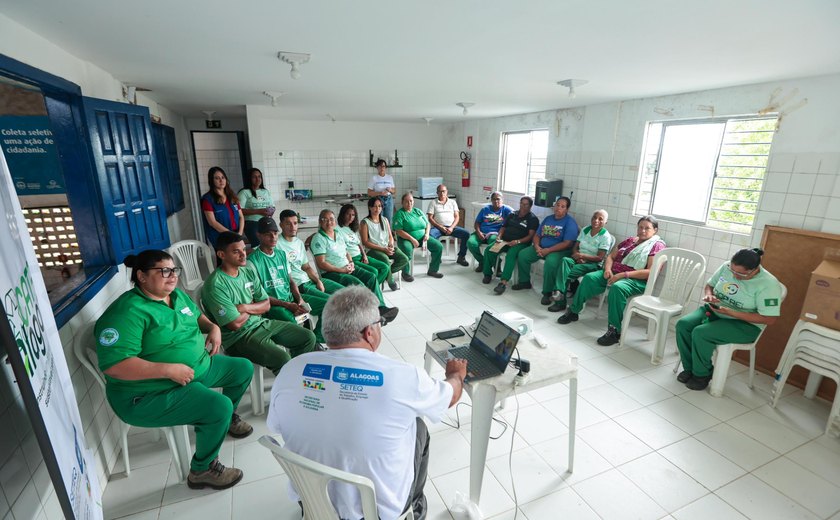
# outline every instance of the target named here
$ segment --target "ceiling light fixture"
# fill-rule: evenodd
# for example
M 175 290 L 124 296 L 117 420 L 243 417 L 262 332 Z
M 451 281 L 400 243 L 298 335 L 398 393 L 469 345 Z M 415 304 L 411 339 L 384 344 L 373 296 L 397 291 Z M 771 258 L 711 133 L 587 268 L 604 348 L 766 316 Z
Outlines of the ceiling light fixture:
M 299 68 L 300 65 L 307 63 L 310 59 L 311 55 L 307 53 L 301 53 L 281 51 L 277 54 L 278 59 L 291 65 L 291 69 L 290 74 L 291 78 L 296 80 L 300 78 L 301 74 Z
M 217 112 L 215 111 L 202 111 L 202 113 L 206 115 L 208 121 L 213 119 L 213 115 Z
M 271 106 L 276 107 L 280 98 L 284 95 L 284 92 L 274 91 L 263 91 L 263 94 L 271 99 Z
M 430 117 L 423 117 L 422 119 L 426 122 L 426 126 L 430 126 L 430 122 L 434 119 Z
M 476 103 L 468 102 L 457 102 L 456 105 L 457 106 L 461 107 L 463 109 L 462 113 L 463 117 L 468 115 L 468 108 L 474 106 L 475 104 Z
M 565 79 L 567 80 L 557 81 L 557 84 L 565 87 L 569 88 L 568 97 L 572 99 L 576 97 L 576 93 L 575 88 L 581 86 L 588 84 L 588 80 L 578 79 Z

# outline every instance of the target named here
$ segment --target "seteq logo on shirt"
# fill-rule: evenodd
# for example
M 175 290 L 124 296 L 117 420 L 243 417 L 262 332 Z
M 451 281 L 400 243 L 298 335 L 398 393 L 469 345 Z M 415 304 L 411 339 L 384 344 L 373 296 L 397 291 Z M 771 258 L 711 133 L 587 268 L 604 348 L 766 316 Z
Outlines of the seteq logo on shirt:
M 340 383 L 347 383 L 365 386 L 382 386 L 384 381 L 382 372 L 336 366 L 333 372 L 333 381 Z

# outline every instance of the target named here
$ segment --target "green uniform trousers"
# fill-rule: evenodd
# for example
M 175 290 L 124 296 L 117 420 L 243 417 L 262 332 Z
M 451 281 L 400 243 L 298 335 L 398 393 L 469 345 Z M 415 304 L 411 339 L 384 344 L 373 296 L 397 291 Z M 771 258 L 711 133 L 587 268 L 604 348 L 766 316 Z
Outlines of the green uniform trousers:
M 561 261 L 556 279 L 556 285 L 555 289 L 561 293 L 561 299 L 557 301 L 565 301 L 565 296 L 568 282 L 600 269 L 599 263 L 588 263 L 578 264 L 572 257 L 565 257 Z
M 628 278 L 617 281 L 611 286 L 607 297 L 608 303 L 608 324 L 613 326 L 617 331 L 621 333 L 621 325 L 627 301 L 630 297 L 644 292 L 647 281 Z M 580 314 L 586 301 L 604 292 L 607 287 L 607 280 L 603 278 L 604 270 L 599 269 L 583 276 L 570 309 L 572 313 Z
M 705 309 L 701 307 L 680 319 L 676 324 L 676 340 L 684 370 L 690 371 L 694 375 L 698 377 L 706 377 L 711 376 L 713 367 L 712 362 L 712 355 L 718 345 L 730 343 L 752 343 L 758 336 L 761 330 L 758 326 L 742 320 L 716 317 L 711 317 L 709 322 L 703 323 L 705 317 Z
M 127 424 L 146 428 L 186 425 L 195 426 L 195 452 L 191 461 L 191 470 L 198 472 L 207 470 L 211 462 L 217 457 L 230 425 L 232 416 L 251 381 L 254 367 L 247 359 L 229 357 L 219 354 L 210 358 L 211 364 L 204 376 L 196 379 L 184 386 L 177 386 L 172 389 L 143 394 L 108 386 L 106 390 L 108 401 L 117 416 Z M 212 388 L 222 388 L 221 394 Z
M 372 257 L 368 254 L 368 263 L 363 263 L 361 255 L 352 258 L 358 270 L 361 265 L 365 269 L 369 268 L 373 269 L 375 275 L 378 283 L 380 285 L 386 280 L 391 278 L 391 266 L 390 261 L 383 261 L 376 257 Z
M 367 253 L 369 260 L 374 259 L 388 263 L 390 266 L 389 275 L 387 279 L 389 282 L 393 280 L 393 273 L 397 273 L 404 270 L 409 263 L 409 258 L 398 248 L 394 248 L 394 254 L 390 257 L 384 252 L 377 250 L 368 250 Z
M 295 324 L 282 321 L 268 319 L 264 320 L 233 344 L 225 347 L 225 353 L 234 357 L 242 357 L 248 359 L 253 363 L 267 368 L 277 375 L 284 364 L 292 358 L 305 353 L 313 351 L 316 339 L 313 332 Z
M 303 297 L 311 294 L 319 297 L 328 298 L 328 296 L 343 288 L 344 285 L 328 279 L 320 278 L 324 287 L 324 291 L 320 291 L 315 283 L 311 281 L 308 281 L 298 286 L 299 291 Z M 303 299 L 307 302 L 306 298 Z
M 530 244 L 519 244 L 512 246 L 504 246 L 499 253 L 495 253 L 487 249 L 484 254 L 483 273 L 486 276 L 492 276 L 499 255 L 505 251 L 505 257 L 503 270 L 501 279 L 505 281 L 509 281 L 517 264 L 518 257 L 522 250 L 529 248 Z
M 370 289 L 377 297 L 381 306 L 386 306 L 376 276 L 375 269 L 371 268 L 365 264 L 355 264 L 355 269 L 353 273 L 349 274 L 345 273 L 327 272 L 322 274 L 322 278 L 328 279 L 338 283 L 344 286 L 357 285 L 363 285 Z M 360 269 L 360 265 L 366 266 Z
M 438 272 L 441 264 L 443 246 L 440 241 L 432 237 L 428 238 L 427 248 L 431 256 L 428 272 Z M 413 257 L 414 247 L 411 242 L 402 238 L 397 238 L 397 247 L 404 253 L 409 260 L 408 266 L 404 269 L 404 273 L 411 275 L 413 268 Z M 419 240 L 420 245 L 422 246 L 422 240 Z
M 483 241 L 480 241 L 476 233 L 472 233 L 467 242 L 468 249 L 477 261 L 479 266 L 483 266 L 484 258 L 480 246 L 482 244 L 487 244 L 488 249 L 493 245 L 498 237 L 498 233 L 494 233 L 490 235 Z
M 552 252 L 544 257 L 539 256 L 533 246 L 529 246 L 518 255 L 517 263 L 519 276 L 518 283 L 530 283 L 530 271 L 532 264 L 543 258 L 545 262 L 543 273 L 543 281 L 542 294 L 550 294 L 555 290 L 556 284 L 556 279 L 562 259 L 571 255 L 572 249 L 570 248 L 564 250 Z

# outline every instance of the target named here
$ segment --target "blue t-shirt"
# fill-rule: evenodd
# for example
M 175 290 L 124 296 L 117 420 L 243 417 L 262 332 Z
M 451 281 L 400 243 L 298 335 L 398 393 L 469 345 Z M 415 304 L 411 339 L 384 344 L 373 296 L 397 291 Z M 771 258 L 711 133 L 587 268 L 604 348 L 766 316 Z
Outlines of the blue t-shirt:
M 537 231 L 537 234 L 540 238 L 539 246 L 543 248 L 548 248 L 566 240 L 575 241 L 579 233 L 579 228 L 574 218 L 567 214 L 563 219 L 556 219 L 553 214 L 545 217 Z
M 481 209 L 474 221 L 479 224 L 479 228 L 483 234 L 498 233 L 500 230 L 507 216 L 514 212 L 513 208 L 503 204 L 498 211 L 493 210 L 492 205 L 488 204 Z

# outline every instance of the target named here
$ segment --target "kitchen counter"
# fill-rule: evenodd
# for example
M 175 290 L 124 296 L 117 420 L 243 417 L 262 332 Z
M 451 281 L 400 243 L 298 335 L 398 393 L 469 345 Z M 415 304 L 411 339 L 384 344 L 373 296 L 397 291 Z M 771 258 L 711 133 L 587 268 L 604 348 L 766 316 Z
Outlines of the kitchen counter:
M 357 202 L 365 202 L 370 198 L 365 194 L 356 194 L 352 197 L 350 197 L 346 194 L 338 194 L 334 195 L 315 196 L 311 199 L 299 200 L 287 200 L 288 203 L 300 203 L 323 202 L 328 204 L 332 203 L 339 204 L 347 204 Z

